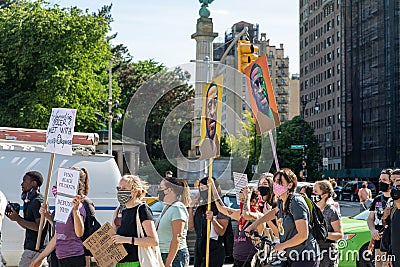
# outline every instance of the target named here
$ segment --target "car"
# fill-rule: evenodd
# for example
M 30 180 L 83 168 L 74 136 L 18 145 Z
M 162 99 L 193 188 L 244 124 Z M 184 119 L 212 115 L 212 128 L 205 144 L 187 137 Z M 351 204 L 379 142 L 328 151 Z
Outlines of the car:
M 352 217 L 342 217 L 342 224 L 344 236 L 343 239 L 338 241 L 339 253 L 339 267 L 374 267 L 374 254 L 368 251 L 368 246 L 371 240 L 372 236 L 368 227 L 367 223 L 367 219 L 370 213 L 368 210 L 366 210 Z
M 334 189 L 335 195 L 336 195 L 335 200 L 339 200 L 341 196 L 342 192 L 342 188 L 344 188 L 340 186 L 336 186 Z
M 340 196 L 340 200 L 344 200 L 348 199 L 351 201 L 358 201 L 358 192 L 362 187 L 362 185 L 364 181 L 351 181 L 346 183 L 342 189 Z M 368 180 L 368 185 L 367 187 L 371 190 L 373 198 L 374 197 L 375 197 L 377 193 L 377 189 L 373 182 L 369 181 Z

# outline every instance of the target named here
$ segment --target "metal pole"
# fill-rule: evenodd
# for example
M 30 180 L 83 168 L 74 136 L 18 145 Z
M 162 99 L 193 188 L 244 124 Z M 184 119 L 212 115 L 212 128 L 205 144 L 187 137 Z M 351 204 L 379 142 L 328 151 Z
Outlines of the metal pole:
M 113 120 L 112 111 L 112 62 L 110 59 L 109 66 L 109 90 L 108 109 L 108 154 L 111 155 L 112 155 L 112 118 Z
M 306 160 L 305 142 L 305 111 L 306 101 L 303 100 L 302 103 L 302 112 L 303 116 L 302 125 L 302 146 L 303 144 L 302 151 L 302 163 L 303 177 L 303 181 L 306 181 L 307 177 L 307 172 L 305 158 Z

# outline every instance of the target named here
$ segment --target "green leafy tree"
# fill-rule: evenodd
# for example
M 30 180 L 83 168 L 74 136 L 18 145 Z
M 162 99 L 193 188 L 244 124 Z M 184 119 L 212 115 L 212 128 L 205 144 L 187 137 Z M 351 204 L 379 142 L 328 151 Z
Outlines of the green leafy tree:
M 280 166 L 290 168 L 299 176 L 300 172 L 302 169 L 302 150 L 296 150 L 290 149 L 291 145 L 299 145 L 303 144 L 302 135 L 303 137 L 303 121 L 301 117 L 297 116 L 291 120 L 284 123 L 279 127 L 279 131 L 277 139 L 277 152 Z M 307 157 L 306 161 L 307 171 L 307 179 L 312 181 L 320 179 L 322 173 L 318 171 L 318 167 L 321 161 L 320 150 L 320 146 L 317 139 L 314 134 L 314 131 L 307 122 L 304 122 L 304 132 L 306 148 L 306 153 Z
M 98 128 L 100 123 L 93 115 L 97 108 L 97 99 L 107 99 L 108 73 L 108 63 L 112 56 L 111 49 L 107 35 L 109 28 L 109 17 L 104 17 L 108 9 L 103 10 L 104 14 L 89 14 L 75 7 L 69 8 L 51 7 L 43 1 L 31 1 L 21 0 L 0 9 L 0 125 L 31 128 L 46 128 L 52 108 L 57 107 L 74 108 L 78 110 L 75 131 L 93 131 Z M 113 89 L 118 92 L 118 87 Z M 2 1 L 5 3 L 13 1 Z

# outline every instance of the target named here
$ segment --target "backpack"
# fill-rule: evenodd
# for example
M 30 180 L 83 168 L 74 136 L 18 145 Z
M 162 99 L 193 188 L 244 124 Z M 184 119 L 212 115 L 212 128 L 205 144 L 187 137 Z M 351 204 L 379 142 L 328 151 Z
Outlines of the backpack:
M 300 194 L 304 199 L 307 205 L 310 212 L 310 232 L 317 241 L 318 243 L 325 242 L 327 238 L 328 234 L 328 225 L 321 210 L 316 204 L 314 201 L 309 198 L 304 194 Z
M 84 232 L 82 238 L 81 236 L 82 241 L 84 241 L 96 231 L 101 227 L 101 225 L 98 221 L 95 216 L 96 215 L 92 213 L 90 208 L 89 205 L 93 205 L 93 202 L 88 198 L 86 196 L 83 202 L 83 205 L 85 209 L 86 215 L 84 223 Z M 92 256 L 91 252 L 85 248 L 85 255 L 88 256 Z

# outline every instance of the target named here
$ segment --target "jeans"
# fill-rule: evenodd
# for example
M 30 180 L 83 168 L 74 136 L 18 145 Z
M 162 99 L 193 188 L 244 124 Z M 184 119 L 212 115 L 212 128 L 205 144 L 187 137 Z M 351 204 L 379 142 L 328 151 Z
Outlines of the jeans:
M 189 253 L 187 248 L 183 248 L 183 249 L 178 250 L 176 255 L 172 263 L 172 267 L 188 267 L 189 265 L 189 260 L 190 258 Z M 165 263 L 168 255 L 168 253 L 162 253 L 161 255 L 164 263 Z

